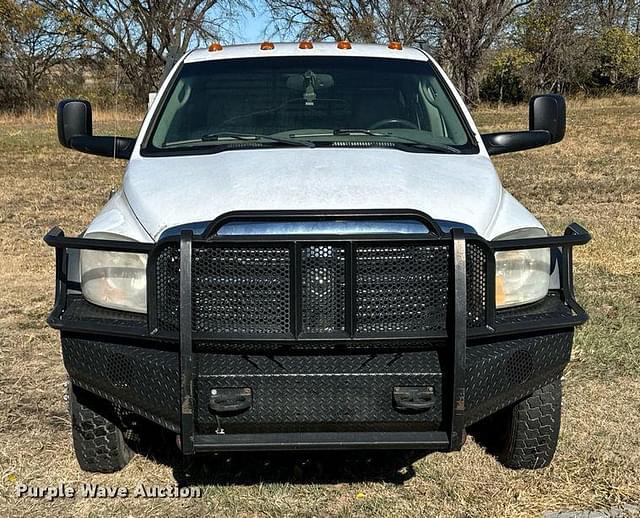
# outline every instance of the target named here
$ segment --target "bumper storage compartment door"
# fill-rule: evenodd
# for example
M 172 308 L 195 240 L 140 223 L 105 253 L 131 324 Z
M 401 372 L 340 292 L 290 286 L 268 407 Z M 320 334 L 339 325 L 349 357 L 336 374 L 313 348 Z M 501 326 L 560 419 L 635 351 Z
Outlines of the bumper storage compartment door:
M 443 380 L 440 372 L 438 350 L 411 352 L 339 354 L 322 351 L 300 354 L 268 355 L 197 354 L 196 399 L 196 426 L 199 433 L 214 433 L 223 429 L 227 433 L 296 432 L 311 431 L 368 431 L 439 430 L 443 422 Z M 238 407 L 230 411 L 224 408 L 223 400 Z

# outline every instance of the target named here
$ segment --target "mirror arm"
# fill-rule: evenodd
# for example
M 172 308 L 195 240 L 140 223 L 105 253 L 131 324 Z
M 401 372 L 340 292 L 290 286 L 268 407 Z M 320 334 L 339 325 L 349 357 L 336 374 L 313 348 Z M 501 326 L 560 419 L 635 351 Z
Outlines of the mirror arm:
M 123 137 L 103 136 L 75 136 L 70 139 L 70 147 L 78 151 L 99 156 L 112 157 L 123 159 L 129 159 L 132 153 L 135 143 L 135 139 Z M 115 146 L 115 154 L 114 151 L 114 144 Z
M 488 154 L 492 156 L 512 152 L 520 151 L 544 146 L 550 144 L 551 140 L 551 135 L 549 131 L 543 130 L 529 131 L 506 132 L 483 134 L 481 136 L 487 150 Z

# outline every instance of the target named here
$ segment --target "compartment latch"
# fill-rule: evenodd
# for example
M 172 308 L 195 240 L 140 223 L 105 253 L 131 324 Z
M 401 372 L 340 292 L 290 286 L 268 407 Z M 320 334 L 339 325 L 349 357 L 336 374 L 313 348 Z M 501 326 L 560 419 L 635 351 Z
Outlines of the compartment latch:
M 251 388 L 212 388 L 209 404 L 209 408 L 217 414 L 223 414 L 238 413 L 246 410 L 250 408 L 252 404 L 252 392 Z
M 399 411 L 419 412 L 431 409 L 434 405 L 434 388 L 431 386 L 416 386 L 412 387 L 393 387 L 393 402 L 394 408 Z

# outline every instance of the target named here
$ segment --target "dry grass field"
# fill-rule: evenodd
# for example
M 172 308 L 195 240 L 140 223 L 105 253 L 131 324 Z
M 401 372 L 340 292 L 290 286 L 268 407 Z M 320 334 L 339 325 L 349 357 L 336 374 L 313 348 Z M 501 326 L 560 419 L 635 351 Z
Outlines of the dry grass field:
M 15 497 L 15 483 L 48 486 L 63 482 L 76 488 L 82 481 L 134 489 L 137 483 L 165 486 L 186 478 L 170 443 L 137 456 L 123 472 L 112 475 L 90 475 L 79 471 L 70 446 L 70 425 L 63 396 L 64 373 L 57 335 L 44 321 L 52 303 L 54 257 L 41 238 L 50 227 L 59 223 L 70 235 L 80 231 L 104 203 L 111 188 L 119 184 L 125 163 L 65 151 L 57 144 L 53 118 L 0 118 L 0 374 L 0 516 L 179 516 L 207 514 L 213 516 L 541 516 L 546 511 L 601 509 L 640 504 L 640 167 L 640 97 L 570 102 L 568 138 L 558 146 L 497 158 L 496 164 L 505 185 L 555 233 L 574 219 L 593 232 L 592 244 L 575 251 L 577 296 L 587 307 L 592 320 L 577 332 L 573 358 L 565 375 L 565 399 L 560 445 L 553 465 L 540 471 L 507 471 L 470 439 L 460 453 L 431 455 L 400 471 L 388 455 L 266 455 L 215 457 L 196 464 L 189 472 L 202 491 L 201 499 L 57 499 L 52 502 Z M 477 110 L 475 115 L 483 129 L 521 129 L 526 123 L 526 107 Z M 98 132 L 111 132 L 115 124 L 103 115 L 96 124 Z M 119 122 L 120 132 L 136 133 L 137 121 Z

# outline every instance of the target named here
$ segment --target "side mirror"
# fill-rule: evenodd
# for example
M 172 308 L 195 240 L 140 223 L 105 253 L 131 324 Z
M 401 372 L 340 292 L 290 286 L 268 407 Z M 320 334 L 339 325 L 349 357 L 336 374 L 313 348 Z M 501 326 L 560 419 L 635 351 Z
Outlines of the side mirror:
M 66 99 L 58 103 L 57 112 L 57 128 L 59 141 L 62 146 L 90 154 L 101 156 L 129 159 L 132 153 L 135 143 L 135 139 L 123 137 L 105 136 L 93 136 L 91 104 L 86 100 Z
M 548 94 L 531 97 L 529 104 L 529 127 L 530 131 L 535 131 L 546 130 L 551 134 L 550 144 L 554 144 L 559 142 L 564 139 L 566 128 L 566 103 L 563 96 L 555 94 Z
M 92 136 L 92 110 L 91 105 L 88 101 L 72 99 L 67 99 L 59 102 L 57 108 L 57 129 L 59 142 L 63 147 L 71 148 L 71 138 L 75 136 Z
M 564 138 L 566 127 L 566 103 L 564 97 L 554 94 L 547 94 L 532 97 L 529 104 L 529 131 L 507 132 L 483 134 L 482 138 L 489 155 L 494 155 L 531 149 L 559 142 Z

